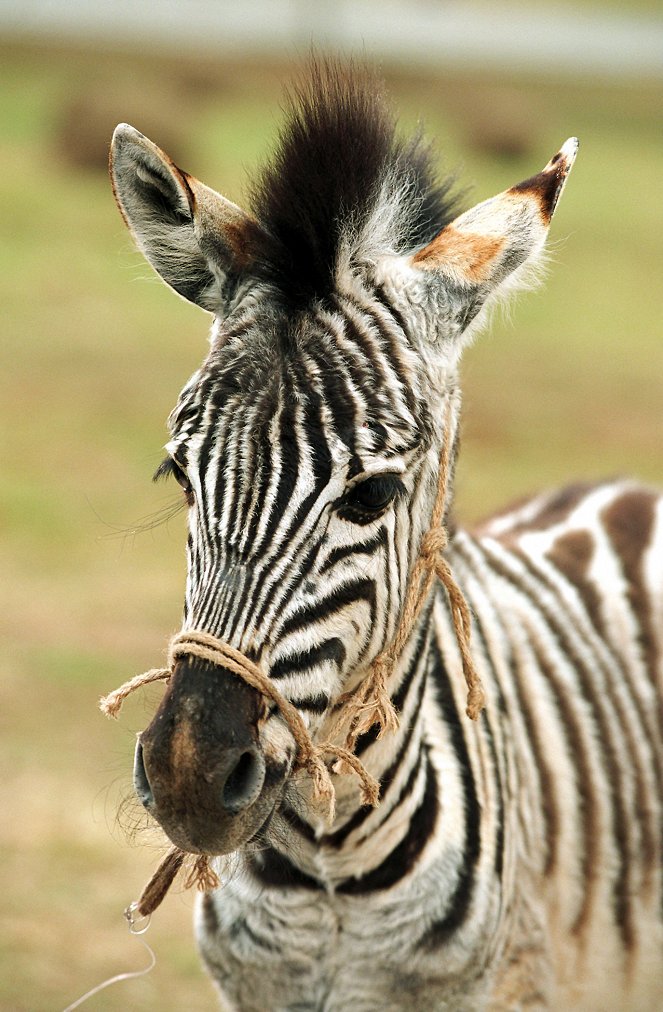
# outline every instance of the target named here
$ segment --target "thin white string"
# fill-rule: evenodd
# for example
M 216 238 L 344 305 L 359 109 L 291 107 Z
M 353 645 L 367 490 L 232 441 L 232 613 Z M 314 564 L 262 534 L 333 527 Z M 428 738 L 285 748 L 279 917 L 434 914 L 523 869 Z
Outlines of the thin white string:
M 148 929 L 150 925 L 150 917 L 135 919 L 136 904 L 132 903 L 123 914 L 129 923 L 129 930 L 145 948 L 150 958 L 150 964 L 142 970 L 120 973 L 110 978 L 90 990 L 64 1009 L 63 1012 L 71 1012 L 87 1001 L 92 997 L 108 987 L 122 981 L 141 977 L 149 973 L 157 963 L 155 954 L 147 942 L 141 937 Z M 147 922 L 142 925 L 142 921 Z

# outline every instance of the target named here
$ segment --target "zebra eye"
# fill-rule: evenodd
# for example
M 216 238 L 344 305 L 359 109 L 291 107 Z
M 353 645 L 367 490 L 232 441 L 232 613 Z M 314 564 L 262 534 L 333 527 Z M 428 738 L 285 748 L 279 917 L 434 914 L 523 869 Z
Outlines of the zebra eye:
M 382 512 L 388 507 L 402 487 L 401 483 L 395 475 L 386 474 L 373 476 L 357 484 L 346 493 L 342 505 L 347 509 L 359 511 L 365 515 L 369 514 L 376 515 Z
M 174 477 L 185 493 L 187 502 L 191 502 L 193 495 L 191 484 L 185 472 L 171 457 L 167 457 L 160 465 L 153 477 L 154 481 L 171 476 Z
M 185 472 L 177 464 L 173 462 L 172 473 L 175 479 L 187 495 L 187 496 L 192 493 L 192 486 Z

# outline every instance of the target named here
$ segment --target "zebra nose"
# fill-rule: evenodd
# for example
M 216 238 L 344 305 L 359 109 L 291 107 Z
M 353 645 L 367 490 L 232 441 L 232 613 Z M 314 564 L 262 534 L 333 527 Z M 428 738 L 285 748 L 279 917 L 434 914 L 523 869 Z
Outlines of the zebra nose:
M 256 747 L 243 749 L 228 749 L 222 768 L 217 768 L 215 779 L 221 788 L 221 804 L 226 813 L 233 815 L 238 814 L 251 805 L 260 794 L 265 780 L 265 759 Z
M 168 688 L 150 725 L 140 735 L 135 755 L 134 774 L 135 793 L 142 804 L 176 846 L 189 852 L 215 854 L 229 853 L 252 836 L 264 823 L 274 806 L 283 771 L 263 752 L 259 724 L 264 708 L 261 695 L 232 672 L 204 661 L 186 661 L 176 663 Z
M 222 814 L 237 815 L 251 805 L 259 796 L 265 781 L 266 765 L 262 754 L 256 747 L 227 747 L 223 752 L 211 775 L 204 778 L 210 780 L 212 790 L 217 796 Z M 136 745 L 133 780 L 136 794 L 143 806 L 149 810 L 155 803 L 154 793 L 146 772 L 142 744 L 139 739 Z

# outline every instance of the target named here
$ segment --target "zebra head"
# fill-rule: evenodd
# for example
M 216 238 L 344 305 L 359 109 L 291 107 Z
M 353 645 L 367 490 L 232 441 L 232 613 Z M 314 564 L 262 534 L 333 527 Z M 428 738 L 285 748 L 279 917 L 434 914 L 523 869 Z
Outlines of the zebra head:
M 117 203 L 138 245 L 156 271 L 177 293 L 213 314 L 210 350 L 201 368 L 185 386 L 169 421 L 171 437 L 160 473 L 179 481 L 189 508 L 188 570 L 183 628 L 209 632 L 254 660 L 299 710 L 313 735 L 318 734 L 340 694 L 355 687 L 397 627 L 410 572 L 430 518 L 442 444 L 455 445 L 459 405 L 456 372 L 459 354 L 486 306 L 539 252 L 576 149 L 574 140 L 565 145 L 540 174 L 458 216 L 447 184 L 435 183 L 430 153 L 420 140 L 401 142 L 377 92 L 336 70 L 317 73 L 297 97 L 273 161 L 254 187 L 251 215 L 178 168 L 155 144 L 127 124 L 118 127 L 112 143 L 111 172 Z M 230 672 L 190 658 L 177 663 L 162 704 L 138 746 L 134 781 L 142 801 L 181 849 L 217 854 L 233 851 L 259 834 L 282 799 L 301 789 L 291 778 L 295 743 L 278 713 L 269 711 L 262 696 Z

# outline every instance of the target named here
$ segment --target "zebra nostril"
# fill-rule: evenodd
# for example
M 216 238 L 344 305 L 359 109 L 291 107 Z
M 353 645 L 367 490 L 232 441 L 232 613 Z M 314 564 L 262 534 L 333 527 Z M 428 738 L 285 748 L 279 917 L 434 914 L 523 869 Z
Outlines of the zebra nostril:
M 154 796 L 146 774 L 143 757 L 143 748 L 139 739 L 136 746 L 134 765 L 133 781 L 136 794 L 143 805 L 148 808 L 154 804 Z
M 222 806 L 229 814 L 236 814 L 248 807 L 259 795 L 265 779 L 265 763 L 261 753 L 255 750 L 245 750 L 239 756 L 234 766 L 228 774 L 222 789 Z

